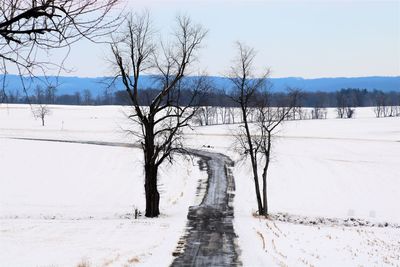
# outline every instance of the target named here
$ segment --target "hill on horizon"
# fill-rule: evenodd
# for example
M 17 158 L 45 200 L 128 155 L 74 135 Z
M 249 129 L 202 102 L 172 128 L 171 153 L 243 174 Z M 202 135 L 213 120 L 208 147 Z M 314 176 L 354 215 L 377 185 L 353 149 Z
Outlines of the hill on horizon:
M 272 85 L 272 91 L 276 92 L 285 91 L 288 87 L 301 89 L 306 92 L 313 92 L 318 91 L 331 92 L 345 88 L 357 88 L 371 90 L 377 89 L 385 92 L 394 91 L 400 91 L 400 76 L 389 77 L 381 76 L 371 76 L 369 77 L 356 77 L 318 78 L 308 79 L 295 77 L 277 78 L 268 78 Z M 82 92 L 86 89 L 90 90 L 93 96 L 101 95 L 109 85 L 111 77 L 97 77 L 93 78 L 83 77 L 51 76 L 49 77 L 37 77 L 32 80 L 26 81 L 28 85 L 28 93 L 31 94 L 37 86 L 46 86 L 50 84 L 57 87 L 57 95 L 68 94 L 73 94 L 76 92 Z M 6 91 L 13 91 L 17 90 L 22 91 L 22 85 L 21 78 L 17 75 L 6 75 Z M 228 92 L 231 86 L 230 82 L 227 78 L 215 76 L 210 76 L 216 87 L 226 89 Z M 145 89 L 154 87 L 154 79 L 149 75 L 141 76 L 140 87 Z M 117 80 L 114 87 L 110 90 L 124 90 L 121 80 Z

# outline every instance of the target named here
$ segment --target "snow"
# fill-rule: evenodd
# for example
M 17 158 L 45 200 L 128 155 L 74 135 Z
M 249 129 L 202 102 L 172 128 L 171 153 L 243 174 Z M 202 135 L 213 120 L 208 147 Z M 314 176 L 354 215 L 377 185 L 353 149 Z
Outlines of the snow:
M 242 260 L 244 266 L 366 266 L 397 266 L 399 263 L 400 248 L 399 243 L 400 238 L 399 229 L 387 228 L 353 227 L 309 226 L 278 222 L 250 217 L 245 218 L 239 217 L 235 226 L 236 230 L 239 236 L 239 244 L 242 248 Z
M 197 201 L 195 194 L 199 179 L 205 179 L 208 174 L 200 172 L 196 161 L 179 156 L 173 165 L 164 165 L 160 171 L 161 216 L 157 219 L 133 218 L 134 208 L 144 211 L 144 197 L 142 151 L 136 148 L 91 145 L 83 144 L 9 139 L 9 137 L 40 138 L 57 138 L 65 140 L 102 140 L 115 141 L 119 135 L 127 136 L 120 132 L 117 121 L 125 118 L 121 114 L 122 107 L 53 107 L 53 115 L 49 116 L 47 126 L 43 127 L 32 117 L 28 106 L 9 106 L 0 108 L 1 125 L 0 130 L 0 168 L 2 174 L 0 178 L 0 266 L 74 266 L 86 262 L 92 266 L 125 266 L 136 265 L 159 266 L 172 261 L 172 254 L 179 239 L 184 232 L 188 207 Z M 64 129 L 58 129 L 59 120 L 64 120 Z
M 164 266 L 172 262 L 172 252 L 184 230 L 188 208 L 196 202 L 195 194 L 199 179 L 206 177 L 192 161 L 179 157 L 172 166 L 164 166 L 161 172 L 162 195 L 161 206 L 162 217 L 156 219 L 131 219 L 134 207 L 144 210 L 142 155 L 140 150 L 134 148 L 12 139 L 9 138 L 30 138 L 133 143 L 134 139 L 124 131 L 131 126 L 126 118 L 129 108 L 113 106 L 96 107 L 70 106 L 51 106 L 52 114 L 46 118 L 46 126 L 42 127 L 40 121 L 34 119 L 28 105 L 0 105 L 0 116 L 0 260 L 1 266 L 75 266 L 81 262 L 88 262 L 92 266 L 129 266 L 133 265 Z M 286 213 L 293 218 L 328 218 L 340 220 L 355 218 L 378 223 L 400 224 L 400 213 L 398 207 L 400 196 L 400 118 L 375 118 L 372 108 L 357 108 L 355 119 L 336 119 L 334 109 L 328 109 L 328 119 L 320 120 L 288 121 L 281 127 L 273 144 L 273 158 L 268 181 L 269 207 L 272 214 Z M 185 130 L 187 146 L 193 148 L 226 154 L 235 161 L 234 173 L 236 186 L 234 225 L 244 266 L 288 265 L 292 266 L 315 265 L 319 266 L 400 265 L 400 229 L 393 227 L 373 227 L 334 225 L 329 224 L 309 225 L 255 217 L 256 203 L 249 163 L 241 158 L 232 148 L 233 134 L 237 130 L 238 124 L 197 127 Z
M 398 206 L 400 199 L 400 118 L 375 118 L 372 108 L 358 108 L 355 119 L 336 119 L 333 109 L 328 110 L 328 120 L 287 121 L 279 130 L 273 144 L 273 153 L 268 182 L 269 206 L 271 214 L 286 213 L 293 217 L 298 216 L 306 218 L 322 217 L 343 220 L 350 218 L 358 218 L 377 223 L 386 222 L 399 225 L 400 221 L 400 214 Z M 237 126 L 218 126 L 199 127 L 189 134 L 188 143 L 195 147 L 210 146 L 212 150 L 228 154 L 236 163 L 234 173 L 236 184 L 235 211 L 235 230 L 238 235 L 238 243 L 241 250 L 241 259 L 244 266 L 359 266 L 368 266 L 372 265 L 387 266 L 400 264 L 400 229 L 391 227 L 347 227 L 340 225 L 322 225 L 310 226 L 263 219 L 254 217 L 257 206 L 249 161 L 242 161 L 231 147 L 233 140 L 231 136 Z

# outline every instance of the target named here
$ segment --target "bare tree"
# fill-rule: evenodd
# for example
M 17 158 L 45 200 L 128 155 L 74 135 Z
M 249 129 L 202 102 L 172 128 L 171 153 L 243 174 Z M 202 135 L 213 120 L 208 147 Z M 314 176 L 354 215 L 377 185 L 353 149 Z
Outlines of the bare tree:
M 34 91 L 34 99 L 35 103 L 41 104 L 45 102 L 45 92 L 42 87 L 38 86 L 37 86 Z
M 292 94 L 294 94 L 298 95 L 298 99 L 296 102 L 296 106 L 292 108 L 290 119 L 295 120 L 300 120 L 304 119 L 303 101 L 304 95 L 301 89 L 296 88 L 292 88 L 294 89 L 291 89 Z
M 84 105 L 91 105 L 93 102 L 91 91 L 89 89 L 85 89 L 83 92 L 83 101 Z
M 43 104 L 38 104 L 34 106 L 33 107 L 33 114 L 35 118 L 40 118 L 42 123 L 42 126 L 45 126 L 45 117 L 51 114 L 51 110 L 50 109 L 47 105 Z
M 388 115 L 389 117 L 393 117 L 398 116 L 399 113 L 398 100 L 395 92 L 388 92 L 387 95 L 389 108 L 388 109 Z
M 354 104 L 355 100 L 354 92 L 350 89 L 340 89 L 342 90 L 336 92 L 336 100 L 337 106 L 336 110 L 338 115 L 338 118 L 353 118 L 355 113 L 355 108 L 354 110 L 355 102 Z
M 121 78 L 135 112 L 129 117 L 140 127 L 139 131 L 131 131 L 139 139 L 144 155 L 146 208 L 145 217 L 155 217 L 159 215 L 159 204 L 160 198 L 157 186 L 158 168 L 165 160 L 171 160 L 175 152 L 182 151 L 182 129 L 187 126 L 196 111 L 195 105 L 201 91 L 206 90 L 208 81 L 203 77 L 187 80 L 183 79 L 188 70 L 188 66 L 195 60 L 196 53 L 206 34 L 205 30 L 199 25 L 194 24 L 189 17 L 178 17 L 176 30 L 169 45 L 160 42 L 158 47 L 154 41 L 149 14 L 140 15 L 136 14 L 127 19 L 126 34 L 114 42 L 112 50 L 117 68 L 117 76 Z M 141 76 L 146 70 L 155 74 L 155 85 L 160 89 L 155 92 L 147 95 L 139 93 L 139 83 Z M 184 104 L 181 96 L 189 91 L 191 96 Z
M 377 118 L 382 117 L 391 117 L 400 116 L 400 97 L 397 93 L 393 92 L 390 92 L 386 93 L 382 91 L 374 90 L 373 95 L 373 97 L 374 111 Z
M 323 108 L 318 106 L 314 106 L 312 110 L 311 111 L 311 118 L 314 119 L 326 119 L 327 115 L 327 111 L 326 108 Z
M 234 107 L 228 107 L 228 113 L 229 123 L 235 124 L 236 108 Z
M 266 80 L 269 74 L 269 70 L 266 71 L 257 78 L 255 78 L 253 67 L 254 63 L 255 53 L 253 49 L 246 46 L 241 43 L 237 43 L 239 56 L 237 58 L 229 76 L 232 83 L 235 94 L 234 101 L 238 103 L 240 107 L 243 123 L 239 131 L 236 135 L 236 147 L 243 156 L 250 157 L 258 209 L 260 215 L 268 215 L 267 194 L 267 181 L 268 169 L 270 161 L 272 138 L 274 130 L 288 117 L 292 109 L 295 105 L 295 101 L 287 101 L 276 107 L 272 107 L 271 96 L 267 91 Z M 256 129 L 250 127 L 249 116 L 251 112 L 255 112 Z M 259 166 L 262 166 L 262 192 L 260 188 Z M 290 99 L 294 98 L 293 94 L 289 94 Z M 294 94 L 298 93 L 296 90 Z
M 6 95 L 7 101 L 9 103 L 18 103 L 19 101 L 19 90 L 18 89 L 11 91 L 10 89 Z M 1 97 L 1 91 L 0 93 L 0 99 Z
M 55 103 L 57 88 L 54 86 L 50 85 L 48 86 L 47 86 L 45 94 L 46 103 L 50 104 L 54 104 Z
M 37 71 L 43 73 L 50 68 L 62 68 L 63 63 L 57 64 L 54 62 L 37 59 L 38 55 L 43 54 L 52 49 L 60 49 L 65 48 L 67 55 L 71 44 L 83 38 L 95 41 L 101 36 L 105 35 L 113 31 L 117 27 L 120 22 L 120 16 L 109 17 L 111 9 L 121 0 L 2 0 L 0 3 L 0 73 L 3 80 L 7 72 L 7 66 L 13 64 L 20 75 L 32 75 Z
M 7 95 L 4 89 L 4 88 L 3 86 L 3 90 L 0 91 L 0 104 L 4 102 L 6 102 L 7 98 Z
M 81 99 L 82 101 L 81 93 L 78 91 L 77 90 L 74 94 L 75 101 L 74 101 L 76 105 L 81 105 Z
M 218 119 L 217 114 L 217 108 L 212 106 L 204 106 L 201 104 L 200 105 L 202 106 L 198 108 L 196 113 L 195 116 L 195 121 L 201 126 L 207 125 L 205 126 L 217 124 L 219 122 L 215 120 L 216 116 L 218 121 Z
M 316 98 L 314 104 L 313 103 L 313 108 L 311 111 L 311 118 L 314 119 L 326 119 L 327 115 L 326 104 L 325 96 L 324 94 L 320 92 L 316 92 L 315 94 Z
M 193 117 L 193 122 L 196 124 L 201 126 L 208 125 L 208 120 L 206 116 L 206 110 L 204 106 L 202 106 L 198 108 L 194 116 Z
M 299 98 L 300 91 L 294 90 L 289 93 L 282 105 L 273 108 L 271 100 L 272 96 L 268 91 L 263 92 L 262 97 L 259 98 L 257 105 L 258 113 L 257 111 L 258 116 L 256 124 L 257 133 L 251 138 L 254 143 L 254 155 L 259 162 L 262 168 L 262 196 L 263 194 L 262 211 L 258 214 L 268 216 L 267 186 L 267 179 L 271 156 L 272 146 L 272 142 L 274 135 L 274 133 L 279 125 L 289 116 L 291 111 L 295 108 Z
M 259 183 L 258 167 L 257 156 L 249 126 L 248 117 L 252 103 L 254 103 L 257 92 L 261 90 L 265 85 L 269 70 L 268 70 L 257 79 L 254 78 L 253 62 L 255 57 L 255 51 L 239 42 L 237 44 L 239 54 L 235 61 L 234 65 L 231 69 L 229 76 L 229 78 L 233 84 L 234 94 L 233 100 L 239 104 L 241 111 L 242 119 L 244 124 L 241 133 L 237 134 L 239 146 L 242 150 L 243 154 L 250 157 L 253 172 L 253 176 L 258 207 L 258 210 L 261 215 L 264 212 Z
M 112 105 L 113 103 L 113 96 L 114 96 L 113 92 L 114 88 L 110 87 L 105 87 L 103 91 L 102 96 L 103 99 L 102 104 L 107 105 Z
M 374 91 L 374 95 L 373 99 L 375 107 L 374 106 L 374 111 L 377 118 L 382 117 L 384 117 L 384 115 L 386 112 L 386 106 L 387 106 L 385 94 L 381 91 Z
M 224 107 L 221 106 L 217 107 L 217 114 L 219 114 L 221 119 L 221 123 L 223 124 L 227 124 L 227 120 L 228 114 L 227 107 Z

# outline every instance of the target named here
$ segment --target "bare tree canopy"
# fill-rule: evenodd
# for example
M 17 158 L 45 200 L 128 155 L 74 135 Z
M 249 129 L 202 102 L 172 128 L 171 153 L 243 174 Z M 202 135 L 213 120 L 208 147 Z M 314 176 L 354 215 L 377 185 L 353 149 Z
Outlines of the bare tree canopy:
M 110 33 L 117 27 L 120 22 L 120 17 L 118 16 L 112 18 L 109 16 L 112 9 L 120 0 L 1 0 L 0 5 L 0 68 L 1 74 L 6 74 L 7 64 L 11 63 L 15 65 L 20 74 L 31 74 L 34 70 L 38 69 L 43 72 L 49 66 L 59 65 L 50 61 L 45 62 L 37 59 L 39 52 L 51 49 L 68 47 L 73 43 L 83 38 L 95 40 L 100 36 Z
M 267 78 L 269 74 L 268 69 L 258 77 L 255 76 L 254 63 L 254 59 L 256 54 L 254 50 L 241 43 L 237 43 L 238 56 L 234 63 L 228 76 L 232 83 L 234 92 L 233 99 L 240 107 L 243 124 L 236 135 L 236 141 L 235 148 L 245 157 L 250 158 L 258 208 L 259 215 L 268 215 L 267 190 L 267 178 L 270 161 L 273 134 L 276 129 L 289 115 L 292 110 L 296 105 L 296 100 L 300 93 L 297 89 L 292 92 L 284 99 L 280 99 L 280 103 L 275 103 L 273 107 L 272 95 L 268 90 Z M 255 118 L 253 127 L 250 126 L 250 117 Z M 262 169 L 261 183 L 260 180 L 260 165 Z
M 51 114 L 51 110 L 50 109 L 47 105 L 43 104 L 39 104 L 32 107 L 32 111 L 35 118 L 40 118 L 42 123 L 42 126 L 45 126 L 45 117 Z
M 200 99 L 199 95 L 209 87 L 206 77 L 200 77 L 196 79 L 186 80 L 184 78 L 188 71 L 188 67 L 192 64 L 207 32 L 199 25 L 193 23 L 189 17 L 178 17 L 176 28 L 168 43 L 156 42 L 153 34 L 149 14 L 145 13 L 141 15 L 132 15 L 127 19 L 126 30 L 125 34 L 116 38 L 112 47 L 117 73 L 115 78 L 122 78 L 123 83 L 134 111 L 130 118 L 139 126 L 139 130 L 134 129 L 132 133 L 139 138 L 144 154 L 146 206 L 146 217 L 155 217 L 159 215 L 159 194 L 157 188 L 157 177 L 158 167 L 167 159 L 171 160 L 174 153 L 183 149 L 181 141 L 183 128 L 189 126 L 190 121 L 196 111 L 196 104 Z M 147 71 L 154 74 L 155 86 L 158 90 L 146 93 L 143 89 L 139 94 L 139 81 L 142 74 Z M 191 96 L 185 97 L 186 101 L 182 101 L 184 93 Z

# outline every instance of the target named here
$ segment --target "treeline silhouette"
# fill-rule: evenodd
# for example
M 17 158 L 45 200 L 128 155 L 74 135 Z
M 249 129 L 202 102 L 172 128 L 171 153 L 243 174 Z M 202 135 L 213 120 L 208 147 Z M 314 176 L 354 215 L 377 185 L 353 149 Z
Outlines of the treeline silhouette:
M 300 96 L 298 102 L 298 107 L 321 108 L 334 108 L 349 109 L 357 107 L 365 107 L 370 106 L 378 108 L 378 112 L 382 112 L 382 117 L 388 112 L 384 109 L 390 109 L 390 107 L 400 107 L 400 92 L 384 92 L 380 90 L 374 90 L 370 91 L 366 89 L 352 88 L 348 88 L 339 90 L 335 92 L 324 92 L 320 91 L 312 92 L 304 92 L 300 90 Z M 19 91 L 9 92 L 6 94 L 0 92 L 0 98 L 3 103 L 47 104 L 74 105 L 130 105 L 126 91 L 117 91 L 105 90 L 100 94 L 95 96 L 88 90 L 71 94 L 57 94 L 57 88 L 50 86 L 44 89 L 37 87 L 32 94 L 28 95 Z M 202 106 L 221 107 L 236 107 L 237 105 L 232 99 L 232 94 L 225 90 L 214 89 L 207 92 L 202 95 L 201 99 L 198 103 Z M 149 89 L 139 91 L 140 97 L 143 101 L 142 105 L 149 105 L 148 101 L 153 98 L 154 95 L 159 93 L 159 90 Z M 270 94 L 273 100 L 272 105 L 279 105 L 280 99 L 285 99 L 289 93 L 289 92 L 274 92 Z M 191 99 L 191 92 L 183 90 L 181 93 L 181 103 L 184 104 Z M 345 117 L 345 113 L 341 116 L 339 113 L 339 117 Z M 395 114 L 390 114 L 387 116 L 395 116 Z

